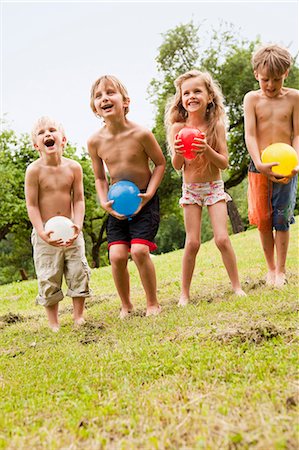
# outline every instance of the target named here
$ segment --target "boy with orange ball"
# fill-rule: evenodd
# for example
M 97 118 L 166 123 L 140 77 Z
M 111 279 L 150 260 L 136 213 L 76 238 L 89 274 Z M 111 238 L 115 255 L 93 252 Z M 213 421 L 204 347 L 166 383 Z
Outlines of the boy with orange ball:
M 248 151 L 251 157 L 248 175 L 248 210 L 249 220 L 251 224 L 257 225 L 268 269 L 266 277 L 266 284 L 280 289 L 286 282 L 286 262 L 289 240 L 289 225 L 294 223 L 293 213 L 296 199 L 297 183 L 299 168 L 298 164 L 288 176 L 282 177 L 275 173 L 276 162 L 266 163 L 261 162 L 261 153 L 268 146 L 275 143 L 284 143 L 292 146 L 299 154 L 299 90 L 283 87 L 284 82 L 288 75 L 292 62 L 292 58 L 288 50 L 278 45 L 267 45 L 260 48 L 253 54 L 252 63 L 255 77 L 259 84 L 260 89 L 246 93 L 244 100 L 245 138 Z

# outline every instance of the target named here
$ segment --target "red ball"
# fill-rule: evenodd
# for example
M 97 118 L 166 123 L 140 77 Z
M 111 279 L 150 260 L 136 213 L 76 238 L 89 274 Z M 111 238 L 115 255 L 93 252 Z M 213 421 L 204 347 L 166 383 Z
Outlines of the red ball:
M 195 128 L 185 127 L 180 130 L 178 134 L 178 138 L 182 140 L 184 155 L 185 159 L 193 159 L 196 157 L 196 153 L 193 150 L 192 146 L 195 136 L 199 138 L 204 139 L 205 135 L 199 130 Z

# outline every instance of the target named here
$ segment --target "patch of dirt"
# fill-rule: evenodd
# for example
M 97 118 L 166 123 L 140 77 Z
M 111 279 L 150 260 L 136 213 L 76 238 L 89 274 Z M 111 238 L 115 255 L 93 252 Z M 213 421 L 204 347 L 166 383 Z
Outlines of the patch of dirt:
M 235 328 L 228 329 L 216 334 L 216 339 L 225 342 L 229 342 L 235 340 L 237 340 L 242 343 L 247 342 L 252 343 L 259 344 L 263 341 L 267 341 L 279 336 L 284 336 L 291 333 L 294 330 L 290 329 L 285 329 L 279 328 L 275 325 L 271 323 L 268 322 L 264 323 L 260 323 L 252 324 L 249 328 L 245 329 Z
M 266 283 L 264 279 L 262 279 L 252 280 L 251 278 L 247 278 L 244 283 L 244 287 L 246 291 L 257 289 L 265 286 Z
M 19 314 L 11 313 L 11 312 L 7 314 L 0 317 L 0 321 L 6 324 L 13 324 L 19 322 L 21 322 L 25 320 L 25 318 Z
M 294 408 L 298 406 L 299 404 L 299 391 L 290 396 L 286 399 L 286 405 L 288 409 Z
M 85 324 L 80 327 L 80 331 L 81 337 L 79 341 L 81 344 L 86 345 L 98 342 L 100 339 L 100 332 L 105 330 L 106 328 L 105 324 L 101 323 L 87 321 Z
M 97 343 L 99 341 L 99 337 L 95 336 L 86 336 L 81 339 L 80 340 L 79 342 L 84 345 L 92 344 L 93 343 Z
M 81 327 L 81 329 L 85 332 L 99 330 L 104 330 L 106 329 L 106 325 L 103 323 L 98 322 L 94 322 L 87 320 Z

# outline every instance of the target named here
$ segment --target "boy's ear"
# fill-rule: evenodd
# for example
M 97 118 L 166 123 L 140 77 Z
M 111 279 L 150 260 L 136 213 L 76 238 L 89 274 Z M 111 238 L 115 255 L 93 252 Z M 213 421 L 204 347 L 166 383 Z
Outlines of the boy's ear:
M 258 75 L 259 76 L 257 71 L 255 69 L 254 71 L 254 75 L 256 80 L 259 81 Z

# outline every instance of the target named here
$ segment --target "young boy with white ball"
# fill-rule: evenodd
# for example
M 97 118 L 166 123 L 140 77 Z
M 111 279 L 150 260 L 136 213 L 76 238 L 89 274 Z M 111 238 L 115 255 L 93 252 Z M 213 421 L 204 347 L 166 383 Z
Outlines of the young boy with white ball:
M 85 246 L 82 231 L 85 209 L 82 168 L 78 162 L 62 156 L 66 140 L 62 125 L 47 117 L 40 117 L 32 129 L 32 143 L 41 156 L 27 167 L 25 179 L 25 192 L 26 204 L 29 218 L 33 226 L 32 239 L 34 261 L 38 282 L 38 295 L 35 303 L 45 306 L 50 327 L 55 332 L 59 331 L 58 306 L 64 295 L 61 289 L 64 274 L 68 288 L 67 295 L 73 299 L 73 313 L 75 325 L 81 325 L 85 322 L 83 317 L 85 298 L 90 296 L 89 281 L 89 269 L 85 254 Z M 73 221 L 71 236 L 65 240 L 63 236 L 55 235 L 56 228 L 45 230 L 45 223 L 56 216 L 64 217 Z

